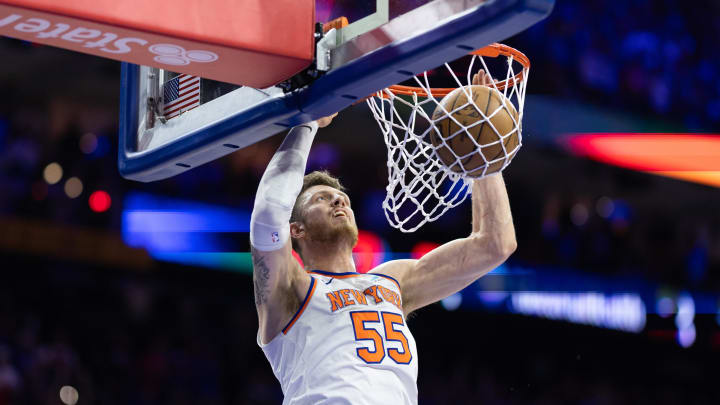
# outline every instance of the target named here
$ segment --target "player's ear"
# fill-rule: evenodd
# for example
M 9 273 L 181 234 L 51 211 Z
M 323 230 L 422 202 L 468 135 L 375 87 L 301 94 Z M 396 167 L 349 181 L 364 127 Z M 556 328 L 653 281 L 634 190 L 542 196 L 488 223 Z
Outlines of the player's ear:
M 300 239 L 304 238 L 305 234 L 305 228 L 304 226 L 301 222 L 298 221 L 290 223 L 290 234 L 291 238 L 296 239 Z

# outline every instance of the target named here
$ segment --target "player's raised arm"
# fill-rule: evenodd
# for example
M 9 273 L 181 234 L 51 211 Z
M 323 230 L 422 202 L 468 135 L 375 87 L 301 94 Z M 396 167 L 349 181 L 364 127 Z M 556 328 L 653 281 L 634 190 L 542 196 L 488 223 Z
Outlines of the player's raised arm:
M 504 262 L 516 249 L 515 234 L 506 187 L 502 175 L 498 173 L 473 181 L 472 202 L 472 232 L 468 237 L 455 240 L 438 247 L 418 260 L 404 260 L 387 263 L 374 270 L 399 278 L 402 290 L 403 309 L 406 314 L 414 310 L 433 303 L 459 291 Z M 473 83 L 489 86 L 493 79 L 482 70 L 473 79 Z
M 375 271 L 393 276 L 399 279 L 402 289 L 403 310 L 406 314 L 424 306 L 431 304 L 461 290 L 505 261 L 516 249 L 515 233 L 507 194 L 501 173 L 474 181 L 472 196 L 472 233 L 467 237 L 449 242 L 433 250 L 418 260 L 405 260 L 387 263 Z
M 252 247 L 254 290 L 256 307 L 258 312 L 260 336 L 263 342 L 267 342 L 280 332 L 299 305 L 300 297 L 304 296 L 311 280 L 292 255 L 289 222 L 295 201 L 301 189 L 308 155 L 318 126 L 327 126 L 333 117 L 329 117 L 293 128 L 278 149 L 265 170 L 258 187 L 251 219 L 250 239 Z

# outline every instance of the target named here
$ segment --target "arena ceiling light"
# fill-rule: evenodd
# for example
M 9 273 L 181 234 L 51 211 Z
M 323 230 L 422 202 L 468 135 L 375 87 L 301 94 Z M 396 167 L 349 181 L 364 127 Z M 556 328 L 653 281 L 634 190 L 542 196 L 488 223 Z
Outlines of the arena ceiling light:
M 584 133 L 569 135 L 562 140 L 566 148 L 575 155 L 622 167 L 668 177 L 699 183 L 720 188 L 720 135 L 713 134 L 649 133 Z

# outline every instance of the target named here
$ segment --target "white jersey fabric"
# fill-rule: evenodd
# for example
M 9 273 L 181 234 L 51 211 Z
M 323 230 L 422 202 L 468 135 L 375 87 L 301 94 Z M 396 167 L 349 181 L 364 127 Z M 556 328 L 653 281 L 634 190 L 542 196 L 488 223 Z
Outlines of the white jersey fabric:
M 393 277 L 374 273 L 336 273 L 321 271 L 311 271 L 311 284 L 300 308 L 283 330 L 267 344 L 258 341 L 280 383 L 285 397 L 283 404 L 351 404 L 355 405 L 402 404 L 417 404 L 417 354 L 415 342 L 406 324 L 402 309 L 399 284 Z

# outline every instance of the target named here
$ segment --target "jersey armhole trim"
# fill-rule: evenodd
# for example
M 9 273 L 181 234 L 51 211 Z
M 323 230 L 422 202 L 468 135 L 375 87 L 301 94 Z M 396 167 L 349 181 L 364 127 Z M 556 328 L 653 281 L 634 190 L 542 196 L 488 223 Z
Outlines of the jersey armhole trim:
M 378 273 L 366 273 L 369 274 L 378 276 L 383 277 L 392 281 L 396 284 L 399 290 L 399 292 L 402 292 L 402 290 L 400 286 L 400 283 L 394 278 L 390 276 L 384 274 Z
M 309 301 L 313 294 L 316 286 L 316 281 L 314 277 L 311 277 L 311 282 L 305 297 L 300 307 L 282 331 L 283 334 L 286 335 L 290 329 L 299 318 L 302 314 L 306 308 Z
M 316 274 L 334 278 L 339 278 L 339 279 L 351 277 L 356 277 L 364 275 L 362 273 L 352 272 L 335 273 L 327 271 L 317 270 L 310 270 L 305 272 L 312 274 Z

